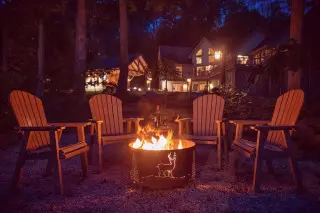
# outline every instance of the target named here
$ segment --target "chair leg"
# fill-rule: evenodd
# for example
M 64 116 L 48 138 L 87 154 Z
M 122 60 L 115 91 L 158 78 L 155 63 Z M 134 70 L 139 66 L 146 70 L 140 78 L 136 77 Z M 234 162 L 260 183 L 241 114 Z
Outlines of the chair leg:
M 262 159 L 257 155 L 255 159 L 254 171 L 253 184 L 253 191 L 256 192 L 260 192 L 260 186 L 261 174 L 262 164 L 263 166 L 262 161 Z
M 221 150 L 221 139 L 217 146 L 217 150 L 218 162 L 218 169 L 221 169 L 222 167 L 222 161 L 221 157 L 222 159 Z
M 44 177 L 46 177 L 52 174 L 53 164 L 53 159 L 52 158 L 48 158 L 47 163 L 46 170 L 43 176 Z
M 95 140 L 93 135 L 91 135 L 90 138 L 89 150 L 87 154 L 88 158 L 88 162 L 91 164 L 92 164 L 94 151 L 93 152 L 94 148 L 94 142 Z
M 88 160 L 87 156 L 87 152 L 85 152 L 81 154 L 80 157 L 81 163 L 83 174 L 84 179 L 86 177 L 87 177 Z
M 266 159 L 267 169 L 268 167 L 268 172 L 269 174 L 273 174 L 274 172 L 273 164 L 272 163 L 272 159 Z
M 21 150 L 19 156 L 18 161 L 17 161 L 13 176 L 11 184 L 10 189 L 11 192 L 15 190 L 19 184 L 22 178 L 23 170 L 23 166 L 25 162 L 25 150 Z
M 103 149 L 102 151 L 102 145 L 100 140 L 98 143 L 98 160 L 99 168 L 99 172 L 102 172 L 102 165 L 103 167 L 102 163 L 103 165 L 102 158 L 102 153 Z
M 296 160 L 292 157 L 290 156 L 288 160 L 289 160 L 289 163 L 290 167 L 294 180 L 295 183 L 298 191 L 301 192 L 303 189 L 303 184 L 300 171 L 297 164 Z
M 55 192 L 58 194 L 62 195 L 64 194 L 63 181 L 62 176 L 61 163 L 60 158 L 55 158 L 53 162 L 54 166 L 53 165 L 54 169 L 54 174 L 55 188 Z

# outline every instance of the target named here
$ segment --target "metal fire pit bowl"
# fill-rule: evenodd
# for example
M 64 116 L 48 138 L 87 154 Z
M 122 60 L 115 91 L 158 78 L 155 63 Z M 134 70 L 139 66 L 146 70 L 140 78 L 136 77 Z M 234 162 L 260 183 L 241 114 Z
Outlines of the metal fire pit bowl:
M 132 166 L 130 174 L 132 182 L 142 187 L 155 188 L 171 188 L 180 187 L 194 181 L 195 179 L 195 143 L 191 141 L 187 140 L 181 140 L 183 147 L 182 149 L 178 149 L 179 139 L 173 140 L 174 145 L 174 149 L 170 150 L 149 150 L 139 149 L 133 148 L 133 142 L 129 144 L 132 151 Z

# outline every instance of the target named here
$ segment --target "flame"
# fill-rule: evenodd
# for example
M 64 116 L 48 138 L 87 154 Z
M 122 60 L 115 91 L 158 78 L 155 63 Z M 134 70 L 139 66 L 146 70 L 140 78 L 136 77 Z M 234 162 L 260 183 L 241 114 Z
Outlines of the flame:
M 183 147 L 182 142 L 183 141 L 179 140 L 178 149 L 182 149 Z
M 138 137 L 134 143 L 133 143 L 132 147 L 137 149 L 154 150 L 167 150 L 174 149 L 174 144 L 172 139 L 173 133 L 170 129 L 168 132 L 168 134 L 165 138 L 165 136 L 160 134 L 160 132 L 154 129 L 149 125 L 144 128 L 138 127 L 138 129 L 137 133 Z M 183 148 L 181 140 L 180 141 L 178 146 L 178 150 Z

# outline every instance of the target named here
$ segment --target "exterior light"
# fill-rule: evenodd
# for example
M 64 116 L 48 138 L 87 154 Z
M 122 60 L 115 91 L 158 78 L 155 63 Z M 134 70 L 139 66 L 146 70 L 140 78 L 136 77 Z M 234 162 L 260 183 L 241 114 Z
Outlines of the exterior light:
M 212 89 L 214 88 L 214 85 L 212 83 L 209 85 L 211 90 Z
M 150 91 L 150 87 L 148 87 L 148 91 Z
M 149 84 L 150 82 L 150 80 L 145 81 Z
M 137 87 L 132 88 L 135 90 L 137 90 Z
M 127 90 L 128 91 L 130 91 L 129 87 Z
M 138 88 L 138 91 L 141 91 L 141 88 Z
M 187 90 L 185 89 L 187 89 L 187 84 L 183 84 L 183 89 Z
M 222 55 L 221 51 L 216 51 L 214 55 L 215 59 L 217 60 L 221 59 L 221 55 Z
M 191 83 L 191 78 L 188 78 L 187 81 L 189 83 Z

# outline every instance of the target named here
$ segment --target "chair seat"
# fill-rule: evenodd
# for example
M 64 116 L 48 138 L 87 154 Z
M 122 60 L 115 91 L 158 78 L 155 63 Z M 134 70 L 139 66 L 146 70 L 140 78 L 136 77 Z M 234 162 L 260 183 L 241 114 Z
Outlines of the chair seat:
M 103 144 L 109 144 L 120 143 L 126 141 L 134 140 L 138 137 L 137 136 L 136 134 L 123 134 L 121 135 L 102 135 L 102 140 Z
M 191 140 L 199 144 L 217 144 L 217 136 L 206 136 L 190 135 L 182 135 L 181 134 L 180 139 Z
M 254 155 L 255 155 L 257 143 L 255 142 L 244 139 L 238 139 L 233 142 L 232 147 L 234 149 L 241 152 L 246 152 L 249 157 L 251 157 Z M 284 150 L 279 147 L 275 145 L 269 144 L 271 143 L 266 143 L 264 146 L 264 150 L 274 152 L 283 152 Z
M 65 159 L 69 158 L 82 153 L 85 152 L 87 152 L 89 149 L 88 144 L 84 142 L 80 142 L 80 143 L 68 145 L 60 148 L 59 150 L 60 158 Z

